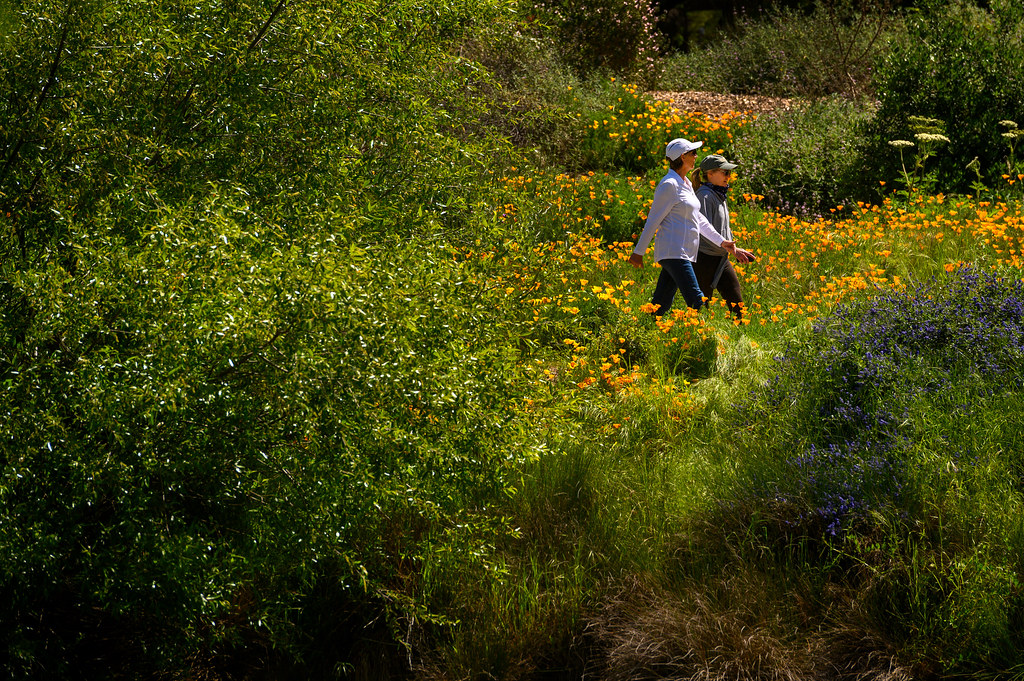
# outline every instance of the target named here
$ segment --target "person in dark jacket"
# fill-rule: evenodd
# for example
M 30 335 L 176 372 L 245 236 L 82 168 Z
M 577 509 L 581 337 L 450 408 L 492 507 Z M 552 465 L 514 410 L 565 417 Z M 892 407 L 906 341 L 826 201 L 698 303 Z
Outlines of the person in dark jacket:
M 718 154 L 712 154 L 705 157 L 693 173 L 691 183 L 697 188 L 696 193 L 703 214 L 722 238 L 728 241 L 732 240 L 727 195 L 732 172 L 737 166 Z M 729 252 L 701 235 L 697 258 L 693 265 L 694 272 L 704 296 L 709 299 L 718 291 L 737 320 L 742 318 L 743 303 L 741 287 L 736 271 L 729 261 Z M 737 261 L 743 263 L 751 262 L 757 258 L 749 251 L 736 247 L 735 254 Z

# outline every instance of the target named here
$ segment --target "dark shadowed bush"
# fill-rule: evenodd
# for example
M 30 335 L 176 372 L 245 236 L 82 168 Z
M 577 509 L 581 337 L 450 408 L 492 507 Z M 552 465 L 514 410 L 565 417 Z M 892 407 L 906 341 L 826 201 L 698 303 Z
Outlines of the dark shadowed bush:
M 660 36 L 656 27 L 654 6 L 647 0 L 541 0 L 535 6 L 539 21 L 554 28 L 560 58 L 584 76 L 603 71 L 628 77 L 644 85 L 652 84 L 657 79 Z
M 916 141 L 910 116 L 924 116 L 944 121 L 950 144 L 935 154 L 933 160 L 938 190 L 967 192 L 978 176 L 966 166 L 977 158 L 983 183 L 990 187 L 1002 185 L 1000 175 L 1008 172 L 1009 148 L 1000 121 L 1011 120 L 1019 124 L 1024 108 L 1024 8 L 1014 0 L 996 0 L 987 9 L 959 0 L 951 3 L 936 3 L 926 12 L 914 13 L 909 23 L 907 40 L 895 42 L 876 74 L 875 89 L 881 105 L 873 128 L 871 154 L 890 181 L 899 176 L 899 154 L 886 144 L 891 140 Z
M 659 83 L 663 90 L 695 90 L 780 96 L 815 97 L 837 94 L 855 98 L 869 94 L 874 67 L 891 43 L 901 41 L 902 21 L 900 15 L 889 10 L 884 4 L 867 0 L 848 0 L 844 2 L 816 2 L 810 12 L 779 6 L 755 15 L 741 15 L 732 31 L 706 47 L 668 57 Z

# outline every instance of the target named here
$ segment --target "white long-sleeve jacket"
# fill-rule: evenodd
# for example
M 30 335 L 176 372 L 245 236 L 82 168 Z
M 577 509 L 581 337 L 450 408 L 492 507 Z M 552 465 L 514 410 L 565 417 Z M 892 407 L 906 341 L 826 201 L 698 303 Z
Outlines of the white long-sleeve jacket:
M 668 259 L 684 259 L 692 262 L 696 259 L 701 235 L 719 247 L 724 239 L 700 212 L 700 204 L 688 179 L 670 169 L 657 186 L 644 228 L 633 250 L 635 254 L 644 255 L 656 233 L 653 258 L 657 261 Z

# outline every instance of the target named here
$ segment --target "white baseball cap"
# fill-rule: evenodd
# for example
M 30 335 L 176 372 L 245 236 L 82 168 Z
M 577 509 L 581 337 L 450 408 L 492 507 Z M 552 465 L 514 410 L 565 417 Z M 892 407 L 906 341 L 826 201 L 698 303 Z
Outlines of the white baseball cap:
M 682 138 L 676 138 L 669 142 L 666 148 L 666 157 L 674 161 L 684 154 L 697 149 L 703 145 L 703 142 L 692 142 Z

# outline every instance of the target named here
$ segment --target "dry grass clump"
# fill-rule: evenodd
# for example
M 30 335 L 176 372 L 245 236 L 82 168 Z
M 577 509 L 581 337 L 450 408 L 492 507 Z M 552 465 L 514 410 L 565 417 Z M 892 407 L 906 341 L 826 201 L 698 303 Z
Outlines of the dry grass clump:
M 749 574 L 737 574 L 722 580 L 714 594 L 706 591 L 704 586 L 694 583 L 675 591 L 647 586 L 634 579 L 609 596 L 590 626 L 589 633 L 597 642 L 602 677 L 611 681 L 636 681 L 654 679 L 751 679 L 779 681 L 795 681 L 810 678 L 812 663 L 796 647 L 785 630 L 784 617 L 778 610 L 761 608 L 764 602 L 749 596 L 767 589 L 764 582 Z
M 651 586 L 634 577 L 616 586 L 591 620 L 587 632 L 595 652 L 598 677 L 610 681 L 688 680 L 699 681 L 908 681 L 931 677 L 925 670 L 907 668 L 898 658 L 897 651 L 885 640 L 858 622 L 863 618 L 853 592 L 829 593 L 844 605 L 831 607 L 829 616 L 819 612 L 801 584 L 782 589 L 776 576 L 735 564 L 726 569 L 715 586 L 709 588 L 709 581 L 688 580 L 670 588 Z

